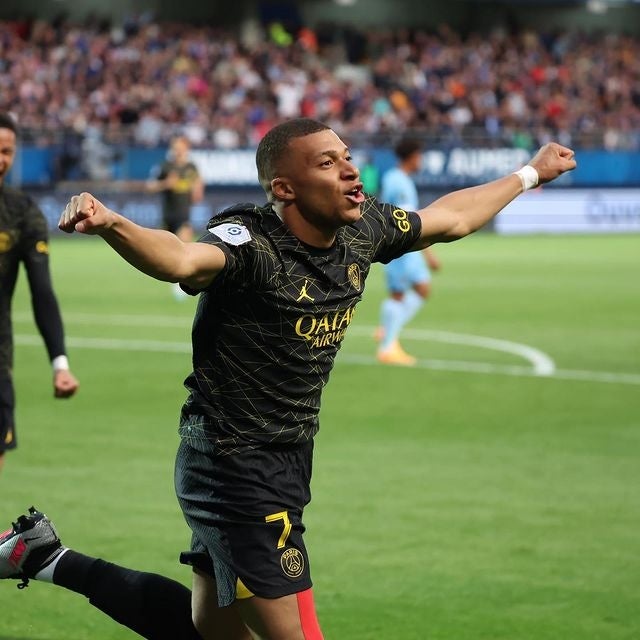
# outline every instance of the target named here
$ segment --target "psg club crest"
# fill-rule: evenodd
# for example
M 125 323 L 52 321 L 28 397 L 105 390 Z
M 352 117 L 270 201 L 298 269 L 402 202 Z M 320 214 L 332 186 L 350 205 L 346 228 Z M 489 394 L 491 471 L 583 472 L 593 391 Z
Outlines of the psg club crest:
M 300 577 L 304 570 L 305 564 L 304 557 L 298 549 L 294 548 L 288 548 L 283 553 L 281 557 L 281 566 L 285 574 L 290 578 L 294 579 Z
M 361 273 L 359 265 L 353 262 L 347 269 L 347 273 L 349 280 L 355 289 L 360 290 L 361 286 Z

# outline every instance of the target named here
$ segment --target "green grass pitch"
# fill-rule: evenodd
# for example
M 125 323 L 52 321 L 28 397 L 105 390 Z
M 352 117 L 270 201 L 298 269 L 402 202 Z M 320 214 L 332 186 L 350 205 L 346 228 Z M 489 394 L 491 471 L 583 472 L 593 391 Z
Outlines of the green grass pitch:
M 640 258 L 639 236 L 508 237 L 483 234 L 436 249 L 444 268 L 434 277 L 433 298 L 412 322 L 403 343 L 420 361 L 415 369 L 377 366 L 371 336 L 384 290 L 381 267 L 375 266 L 324 396 L 321 431 L 317 439 L 312 502 L 305 515 L 318 612 L 327 640 L 636 640 L 640 635 Z M 69 401 L 53 401 L 46 353 L 33 323 L 23 274 L 14 303 L 19 450 L 9 455 L 0 483 L 0 530 L 33 503 L 52 517 L 68 547 L 133 567 L 166 574 L 189 584 L 189 571 L 177 563 L 178 552 L 188 547 L 189 535 L 173 494 L 172 472 L 178 412 L 185 395 L 182 382 L 190 367 L 188 344 L 194 301 L 175 302 L 167 285 L 138 274 L 97 238 L 55 238 L 52 244 L 52 269 L 65 320 L 72 366 L 81 381 L 80 395 Z M 104 616 L 78 595 L 35 581 L 24 592 L 9 580 L 0 584 L 0 640 L 123 640 L 135 636 Z M 534 375 L 535 366 L 550 367 L 552 375 Z

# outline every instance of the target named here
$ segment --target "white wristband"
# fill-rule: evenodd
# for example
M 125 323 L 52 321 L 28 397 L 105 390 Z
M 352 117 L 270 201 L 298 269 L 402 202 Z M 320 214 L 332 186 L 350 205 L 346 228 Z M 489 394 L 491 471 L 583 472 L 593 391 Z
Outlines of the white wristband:
M 522 184 L 523 192 L 538 186 L 539 178 L 538 172 L 533 166 L 529 165 L 525 165 L 519 170 L 514 172 L 520 179 Z
M 62 355 L 55 357 L 52 361 L 52 366 L 54 371 L 65 370 L 69 370 L 69 362 L 67 356 Z

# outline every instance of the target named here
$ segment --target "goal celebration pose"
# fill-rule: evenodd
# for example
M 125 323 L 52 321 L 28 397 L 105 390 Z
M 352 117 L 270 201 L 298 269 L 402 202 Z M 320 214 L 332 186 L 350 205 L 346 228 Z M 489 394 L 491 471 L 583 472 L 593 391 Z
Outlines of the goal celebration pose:
M 47 516 L 34 509 L 0 537 L 0 577 L 44 580 L 78 591 L 116 620 L 148 638 L 315 640 L 322 638 L 313 603 L 309 558 L 304 542 L 303 510 L 310 498 L 313 437 L 317 433 L 321 395 L 373 262 L 387 262 L 405 253 L 461 238 L 480 228 L 527 188 L 549 181 L 575 166 L 573 151 L 555 143 L 546 144 L 522 170 L 486 184 L 448 194 L 416 213 L 366 196 L 348 148 L 332 128 L 311 119 L 293 119 L 273 128 L 260 142 L 256 155 L 259 179 L 269 201 L 266 206 L 238 205 L 213 218 L 199 242 L 185 243 L 169 232 L 141 227 L 105 207 L 95 196 L 85 193 L 72 197 L 58 224 L 63 231 L 98 235 L 135 268 L 156 279 L 180 283 L 185 291 L 200 296 L 192 330 L 193 370 L 185 381 L 189 394 L 181 413 L 175 475 L 177 497 L 192 534 L 192 547 L 180 559 L 193 567 L 193 591 L 167 578 L 123 568 L 64 548 Z

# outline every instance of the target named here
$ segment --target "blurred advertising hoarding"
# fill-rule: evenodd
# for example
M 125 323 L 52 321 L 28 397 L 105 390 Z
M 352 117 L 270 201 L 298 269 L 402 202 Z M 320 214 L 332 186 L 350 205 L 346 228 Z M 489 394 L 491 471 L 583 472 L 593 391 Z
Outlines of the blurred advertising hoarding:
M 487 228 L 503 234 L 560 233 L 617 233 L 640 232 L 640 189 L 552 189 L 543 187 L 523 194 L 506 207 Z M 103 185 L 93 192 L 110 207 L 142 225 L 152 227 L 159 227 L 161 219 L 161 206 L 159 196 L 133 192 L 111 192 Z M 252 202 L 263 205 L 266 197 L 260 188 L 209 189 L 203 202 L 192 208 L 192 223 L 197 230 L 204 229 L 209 219 L 227 207 L 239 202 Z M 72 192 L 38 190 L 32 194 L 45 215 L 52 231 L 57 231 L 57 221 Z M 421 191 L 421 198 L 425 205 L 442 193 Z
M 501 234 L 553 233 L 613 233 L 640 232 L 640 189 L 551 189 L 543 187 L 523 194 L 506 207 L 494 221 L 494 229 Z

